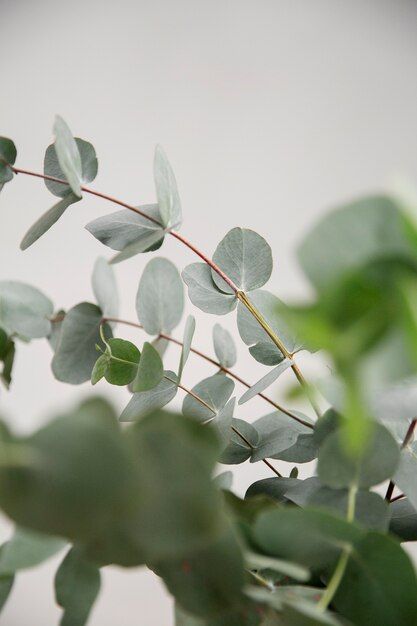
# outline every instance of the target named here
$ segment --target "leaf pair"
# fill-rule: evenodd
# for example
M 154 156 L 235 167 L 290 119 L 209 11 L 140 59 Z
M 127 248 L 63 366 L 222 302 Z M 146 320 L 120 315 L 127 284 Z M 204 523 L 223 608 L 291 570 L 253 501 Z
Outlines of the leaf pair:
M 162 244 L 166 233 L 169 229 L 180 226 L 182 220 L 181 207 L 177 185 L 172 168 L 162 148 L 157 145 L 154 158 L 154 176 L 156 192 L 158 203 L 139 206 L 137 212 L 127 209 L 122 210 L 97 219 L 87 224 L 86 229 L 102 243 L 119 252 L 110 262 L 118 263 L 140 253 L 157 250 Z
M 159 354 L 151 344 L 145 342 L 141 353 L 133 343 L 119 338 L 111 338 L 107 341 L 102 333 L 102 339 L 105 345 L 105 352 L 97 359 L 92 372 L 91 381 L 94 386 L 103 376 L 110 384 L 124 386 L 132 383 L 131 388 L 133 392 L 147 391 L 157 386 L 163 378 L 163 365 Z
M 270 277 L 272 270 L 272 255 L 270 247 L 264 239 L 252 230 L 239 228 L 235 228 L 229 231 L 217 247 L 212 259 L 218 266 L 230 279 L 236 285 L 236 289 L 243 291 L 252 291 L 264 285 Z M 234 289 L 216 272 L 204 263 L 193 263 L 185 268 L 182 274 L 183 280 L 187 284 L 190 299 L 194 305 L 206 312 L 222 315 L 234 310 L 237 304 L 237 298 Z
M 57 115 L 54 126 L 55 142 L 47 148 L 44 161 L 44 172 L 45 176 L 57 179 L 65 182 L 45 179 L 46 186 L 50 192 L 62 199 L 39 218 L 31 227 L 25 235 L 20 246 L 23 251 L 31 246 L 57 222 L 69 206 L 79 201 L 82 197 L 82 185 L 95 179 L 98 169 L 98 164 L 94 148 L 90 143 L 78 138 L 74 138 L 69 128 L 63 119 Z

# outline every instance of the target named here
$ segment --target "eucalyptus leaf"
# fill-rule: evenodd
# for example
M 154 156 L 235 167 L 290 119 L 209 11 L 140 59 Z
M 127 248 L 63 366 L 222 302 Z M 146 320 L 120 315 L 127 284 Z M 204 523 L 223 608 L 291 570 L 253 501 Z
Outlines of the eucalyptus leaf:
M 353 457 L 349 453 L 341 436 L 341 431 L 337 431 L 327 437 L 319 451 L 318 473 L 322 483 L 330 487 L 339 488 L 355 485 L 362 487 L 369 487 L 379 484 L 393 475 L 399 463 L 399 447 L 388 430 L 379 424 L 375 423 L 372 428 L 370 439 L 366 444 L 360 457 Z
M 95 261 L 92 277 L 92 286 L 95 297 L 104 317 L 117 317 L 119 312 L 119 296 L 115 276 L 112 269 L 104 258 L 100 257 Z
M 187 418 L 171 413 L 159 411 L 133 424 L 126 432 L 127 440 L 137 467 L 136 480 L 137 507 L 133 529 L 142 547 L 147 563 L 159 566 L 161 561 L 169 560 L 168 567 L 173 568 L 172 559 L 188 559 L 194 552 L 203 548 L 217 537 L 221 531 L 224 520 L 220 514 L 221 506 L 221 495 L 212 482 L 211 477 L 218 454 L 218 442 L 214 432 Z M 202 566 L 207 567 L 206 561 Z
M 125 422 L 134 421 L 145 416 L 150 413 L 167 405 L 176 395 L 178 388 L 176 374 L 171 371 L 164 372 L 165 377 L 161 381 L 154 389 L 147 391 L 134 394 L 120 416 L 120 421 Z
M 51 536 L 38 533 L 21 528 L 17 528 L 10 540 L 3 544 L 0 551 L 0 577 L 14 574 L 19 571 L 34 567 L 55 555 L 58 552 L 63 549 L 66 544 L 65 540 Z
M 160 214 L 165 227 L 177 227 L 181 224 L 182 218 L 181 205 L 176 181 L 174 173 L 165 153 L 161 146 L 158 145 L 155 150 L 154 159 L 154 180 Z
M 291 477 L 274 477 L 259 480 L 250 485 L 246 492 L 245 498 L 250 498 L 261 495 L 265 495 L 279 502 L 288 502 L 286 494 L 302 482 L 299 479 Z
M 136 308 L 139 320 L 148 334 L 157 335 L 162 332 L 169 333 L 177 326 L 181 319 L 184 306 L 183 286 L 178 271 L 172 262 L 162 257 L 157 257 L 148 262 L 143 273 L 140 281 L 136 299 Z
M 67 209 L 71 205 L 79 201 L 81 199 L 70 191 L 57 203 L 42 215 L 28 230 L 22 240 L 20 246 L 21 250 L 25 250 L 31 246 L 34 243 L 44 234 L 57 222 Z
M 215 418 L 210 422 L 211 426 L 215 428 L 219 436 L 221 447 L 221 453 L 225 450 L 229 443 L 233 432 L 232 429 L 233 418 L 235 406 L 235 398 L 231 398 L 224 407 L 220 410 Z
M 108 356 L 107 368 L 104 375 L 107 381 L 111 384 L 122 386 L 129 384 L 134 380 L 138 370 L 138 366 L 142 355 L 135 345 L 129 341 L 117 338 L 109 338 L 107 345 L 106 356 Z
M 54 125 L 55 145 L 56 154 L 58 159 L 59 165 L 73 193 L 80 198 L 82 197 L 81 185 L 82 177 L 82 166 L 80 152 L 73 136 L 67 124 L 60 116 L 56 116 Z
M 267 457 L 281 459 L 285 453 L 291 453 L 285 460 L 292 460 L 292 457 L 296 457 L 299 450 L 295 447 L 301 438 L 312 437 L 311 429 L 293 419 L 281 411 L 277 410 L 256 420 L 253 425 L 259 434 L 259 441 L 257 446 L 252 455 L 251 462 L 255 462 Z M 312 449 L 314 458 L 316 450 L 314 445 Z M 303 415 L 303 419 L 309 422 L 309 418 Z
M 94 147 L 88 142 L 79 138 L 75 138 L 75 143 L 79 153 L 81 161 L 81 183 L 87 183 L 92 182 L 96 177 L 98 169 L 98 163 Z M 60 165 L 57 154 L 55 144 L 51 144 L 47 148 L 44 159 L 44 175 L 62 180 L 68 180 Z M 44 181 L 46 186 L 51 193 L 62 198 L 71 193 L 69 185 L 46 179 Z
M 101 354 L 94 365 L 91 376 L 91 382 L 93 386 L 102 379 L 105 375 L 107 371 L 110 361 L 110 356 L 107 354 Z
M 101 583 L 101 578 L 99 569 L 93 564 L 86 561 L 76 548 L 72 548 L 67 554 L 60 566 L 55 577 L 55 592 L 57 604 L 63 608 L 64 612 L 60 622 L 60 626 L 84 626 L 87 622 L 90 612 L 99 592 Z
M 0 379 L 4 384 L 7 389 L 9 389 L 11 383 L 12 377 L 12 373 L 16 351 L 15 346 L 15 342 L 8 336 L 4 330 L 0 328 L 0 363 L 2 364 L 2 368 L 0 372 Z
M 182 380 L 181 379 L 184 368 L 189 356 L 191 348 L 191 345 L 195 330 L 195 318 L 191 315 L 187 317 L 183 337 L 182 347 L 179 366 L 178 373 L 178 381 Z
M 240 228 L 232 228 L 218 245 L 212 259 L 220 268 L 235 284 L 241 291 L 249 291 L 260 288 L 269 280 L 273 266 L 271 249 L 265 239 L 252 230 Z M 230 286 L 213 270 L 211 270 L 213 280 L 218 288 L 227 293 L 234 293 Z
M 210 268 L 204 263 L 192 263 L 185 268 L 182 273 L 182 277 L 188 288 L 188 294 L 192 303 L 204 312 L 222 315 L 229 313 L 236 308 L 237 302 L 236 296 L 223 293 L 216 286 L 212 277 Z
M 233 482 L 233 472 L 229 471 L 225 471 L 217 475 L 213 480 L 213 481 L 218 488 L 224 490 L 230 490 L 231 487 Z
M 414 623 L 417 615 L 417 584 L 416 575 L 412 562 L 402 549 L 398 542 L 387 536 L 375 532 L 371 532 L 355 542 L 354 553 L 348 562 L 347 568 L 333 602 L 337 610 L 357 626 L 368 626 L 373 623 L 383 626 L 409 626 Z
M 112 258 L 110 262 L 112 264 L 116 264 L 134 256 L 137 254 L 156 250 L 160 248 L 164 238 L 164 234 L 157 230 L 153 231 L 150 231 L 140 239 L 133 242 Z
M 231 368 L 236 364 L 237 356 L 235 343 L 230 333 L 219 324 L 215 324 L 213 328 L 213 343 L 216 356 L 221 366 L 225 368 Z
M 352 545 L 363 536 L 363 532 L 358 528 L 337 517 L 325 512 L 312 509 L 287 508 L 277 508 L 260 514 L 255 523 L 254 530 L 254 539 L 259 547 L 269 554 L 307 566 L 324 567 L 332 563 L 339 554 L 342 545 Z
M 402 498 L 391 503 L 389 507 L 391 514 L 390 524 L 389 528 L 390 532 L 399 537 L 401 541 L 417 541 L 417 512 L 410 502 L 407 498 Z
M 160 237 L 164 238 L 164 231 L 160 224 L 156 223 L 161 221 L 159 210 L 157 204 L 150 204 L 137 207 L 140 212 L 152 218 L 148 219 L 139 213 L 126 209 L 121 210 L 98 218 L 88 223 L 85 228 L 97 239 L 105 245 L 116 251 L 123 251 L 135 244 L 139 246 L 143 246 L 143 251 L 149 250 L 149 247 L 155 244 L 148 244 L 149 238 L 155 236 L 159 233 Z
M 47 336 L 51 330 L 51 324 L 48 318 L 53 314 L 53 306 L 51 301 L 40 291 L 34 287 L 18 281 L 0 281 L 0 325 L 9 335 L 15 333 L 29 339 L 40 338 Z
M 0 137 L 0 185 L 2 186 L 13 178 L 14 175 L 12 170 L 8 165 L 14 165 L 17 155 L 17 151 L 15 145 L 12 140 L 5 137 Z
M 260 341 L 253 345 L 249 347 L 249 351 L 255 360 L 265 365 L 271 366 L 279 364 L 284 358 L 281 352 L 277 351 L 276 345 L 270 342 L 266 341 Z
M 151 390 L 157 387 L 161 381 L 164 375 L 163 364 L 160 356 L 156 349 L 149 343 L 145 342 L 143 346 L 136 374 L 132 384 L 132 392 L 142 392 Z
M 13 587 L 15 577 L 12 574 L 8 576 L 4 576 L 0 577 L 0 612 L 1 612 L 10 594 Z M 1 184 L 0 186 L 0 192 L 1 190 Z
M 97 357 L 96 344 L 100 343 L 100 327 L 102 319 L 102 312 L 96 305 L 86 302 L 77 305 L 68 311 L 63 321 L 60 336 L 52 362 L 52 371 L 58 380 L 72 384 L 80 384 L 90 379 Z M 107 337 L 111 337 L 111 329 L 106 323 L 103 328 Z
M 349 498 L 348 489 L 333 489 L 322 485 L 317 477 L 312 477 L 301 481 L 296 485 L 285 492 L 285 498 L 302 507 L 309 506 L 323 508 L 338 514 L 343 518 L 347 518 Z M 387 503 L 377 494 L 360 488 L 355 495 L 355 521 L 367 528 L 386 532 L 388 528 L 390 516 L 390 511 Z
M 0 504 L 4 512 L 18 525 L 31 530 L 52 535 L 65 537 L 73 541 L 89 540 L 117 523 L 121 516 L 127 515 L 135 488 L 132 475 L 132 462 L 126 451 L 121 432 L 113 410 L 104 400 L 94 399 L 85 402 L 71 412 L 57 417 L 31 436 L 14 439 L 10 442 L 26 452 L 18 468 L 4 464 L 0 465 Z
M 262 392 L 269 387 L 272 383 L 276 381 L 281 374 L 289 367 L 291 366 L 291 361 L 288 359 L 282 361 L 279 365 L 269 372 L 264 376 L 256 383 L 252 386 L 243 394 L 239 400 L 239 405 L 243 404 Z
M 320 220 L 304 240 L 298 250 L 298 256 L 303 269 L 315 287 L 320 290 L 347 274 L 372 262 L 382 259 L 401 258 L 415 263 L 415 253 L 407 236 L 405 219 L 399 210 L 399 206 L 394 198 L 380 195 L 362 198 L 333 211 Z
M 190 416 L 202 422 L 213 419 L 225 406 L 234 390 L 234 382 L 229 378 L 221 374 L 216 374 L 203 380 L 192 388 L 192 392 L 207 404 L 210 408 L 206 406 L 190 394 L 186 395 L 183 402 L 182 409 L 183 414 Z
M 244 580 L 243 559 L 239 545 L 232 531 L 227 528 L 211 544 L 197 552 L 192 552 L 180 562 L 174 561 L 158 564 L 157 573 L 161 575 L 167 587 L 184 609 L 202 617 L 210 618 L 218 615 L 237 605 L 241 599 L 241 591 Z
M 417 509 L 417 483 L 416 479 L 417 475 L 417 442 L 412 442 L 405 446 L 401 451 L 399 463 L 393 479 L 398 486 L 406 495 L 411 504 Z
M 219 459 L 222 464 L 240 464 L 250 458 L 253 449 L 257 446 L 259 439 L 259 434 L 251 424 L 241 419 L 233 418 L 232 421 L 232 426 L 240 433 L 244 436 L 245 440 L 239 437 L 237 433 L 232 431 L 230 440 L 227 446 L 223 451 Z M 245 442 L 246 439 L 251 445 Z

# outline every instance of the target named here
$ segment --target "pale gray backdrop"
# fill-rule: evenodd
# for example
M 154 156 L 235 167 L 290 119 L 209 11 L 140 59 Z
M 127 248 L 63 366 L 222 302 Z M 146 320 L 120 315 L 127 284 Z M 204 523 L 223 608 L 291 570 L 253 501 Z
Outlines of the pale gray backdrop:
M 185 216 L 183 232 L 210 254 L 227 229 L 239 225 L 256 229 L 272 243 L 276 265 L 270 287 L 284 298 L 301 295 L 306 286 L 296 264 L 294 250 L 299 237 L 325 209 L 360 193 L 385 187 L 400 173 L 415 181 L 417 160 L 416 109 L 417 4 L 410 0 L 139 0 L 111 2 L 100 0 L 0 0 L 0 133 L 16 140 L 20 166 L 41 170 L 44 150 L 50 139 L 55 112 L 64 116 L 76 134 L 93 142 L 100 158 L 100 172 L 94 187 L 136 203 L 153 202 L 152 163 L 154 143 L 163 143 L 177 173 Z M 82 227 L 91 219 L 115 208 L 91 197 L 76 205 L 47 236 L 23 254 L 17 247 L 26 229 L 54 200 L 40 181 L 19 176 L 0 197 L 0 277 L 31 281 L 52 297 L 57 306 L 68 307 L 91 296 L 90 271 L 97 254 L 109 255 Z M 1 391 L 0 410 L 19 430 L 28 430 L 91 391 L 87 384 L 77 389 L 54 381 L 49 370 L 50 350 L 44 341 L 19 348 L 14 383 L 9 395 Z M 129 572 L 113 569 L 104 572 L 103 590 L 90 621 L 91 626 L 163 626 L 172 624 L 171 602 L 156 577 L 141 570 Z M 55 626 L 59 613 L 53 602 L 52 581 L 57 559 L 41 568 L 20 576 L 0 622 L 6 626 Z M 117 267 L 125 317 L 135 320 L 134 295 L 146 258 L 141 256 Z M 211 351 L 211 328 L 216 318 L 198 313 L 196 345 Z M 239 467 L 235 485 L 241 493 L 253 479 L 268 475 L 260 464 Z M 181 267 L 196 259 L 173 239 L 161 250 Z M 250 361 L 242 347 L 240 372 L 254 382 L 264 368 Z M 213 370 L 194 359 L 185 376 L 190 385 Z M 242 408 L 240 416 L 251 420 L 269 408 L 256 401 Z M 111 396 L 118 408 L 128 401 L 126 392 L 101 386 L 98 390 Z M 9 524 L 2 522 L 1 537 L 8 537 Z M 173 347 L 169 360 L 174 364 L 179 355 Z M 223 322 L 233 329 L 233 314 Z M 122 329 L 123 336 L 134 338 L 135 334 Z M 274 393 L 282 394 L 281 381 Z

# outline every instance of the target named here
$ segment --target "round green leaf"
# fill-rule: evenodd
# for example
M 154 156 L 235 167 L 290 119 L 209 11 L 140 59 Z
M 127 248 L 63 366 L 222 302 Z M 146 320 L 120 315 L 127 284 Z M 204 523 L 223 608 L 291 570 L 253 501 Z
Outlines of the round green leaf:
M 222 315 L 229 313 L 236 308 L 237 302 L 236 296 L 223 293 L 216 286 L 212 277 L 210 268 L 204 263 L 194 263 L 187 266 L 182 273 L 182 277 L 188 288 L 188 294 L 192 303 L 204 312 Z
M 240 228 L 232 228 L 218 245 L 212 259 L 220 268 L 235 284 L 241 291 L 250 291 L 261 287 L 269 280 L 273 266 L 271 249 L 265 239 L 252 230 Z M 231 287 L 212 269 L 212 277 L 218 288 L 227 293 L 233 293 Z
M 100 329 L 102 318 L 101 309 L 92 303 L 84 302 L 77 305 L 68 311 L 63 320 L 59 337 L 52 362 L 52 371 L 58 380 L 72 384 L 80 384 L 90 379 L 97 357 L 96 345 L 101 344 Z M 104 332 L 107 337 L 111 337 L 111 328 L 105 323 Z
M 135 378 L 140 360 L 141 356 L 140 352 L 136 346 L 129 341 L 117 338 L 108 339 L 108 353 L 109 359 L 107 368 L 104 375 L 107 381 L 111 384 L 122 386 L 129 384 Z
M 51 301 L 41 292 L 37 289 L 24 283 L 16 281 L 0 281 L 0 326 L 10 334 L 15 333 L 29 339 L 45 337 L 50 334 L 51 328 L 51 324 L 48 318 L 53 314 L 53 306 Z
M 81 160 L 81 182 L 85 184 L 93 181 L 96 177 L 98 170 L 98 162 L 94 148 L 91 143 L 79 138 L 75 138 L 75 142 L 79 152 Z M 47 148 L 44 159 L 44 174 L 62 180 L 67 180 L 59 163 L 56 151 L 55 144 L 51 144 Z M 45 184 L 49 191 L 55 195 L 60 197 L 64 197 L 70 193 L 69 185 L 55 182 L 45 179 Z

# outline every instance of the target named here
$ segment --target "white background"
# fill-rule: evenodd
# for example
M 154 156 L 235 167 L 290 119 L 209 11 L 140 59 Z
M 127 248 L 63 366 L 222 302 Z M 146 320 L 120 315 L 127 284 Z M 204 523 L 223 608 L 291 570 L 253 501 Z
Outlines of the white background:
M 295 248 L 302 235 L 323 211 L 360 193 L 384 188 L 400 173 L 415 181 L 417 158 L 416 109 L 417 2 L 409 0 L 297 0 L 167 0 L 105 1 L 0 0 L 0 134 L 14 138 L 19 150 L 18 165 L 40 171 L 55 112 L 65 117 L 76 135 L 92 141 L 100 158 L 100 173 L 93 187 L 137 204 L 153 201 L 152 162 L 154 144 L 163 143 L 177 174 L 185 217 L 183 232 L 209 254 L 228 229 L 237 225 L 254 228 L 268 239 L 274 250 L 275 268 L 269 287 L 283 298 L 301 297 L 307 288 L 296 263 Z M 31 282 L 46 292 L 60 308 L 91 298 L 90 273 L 95 257 L 109 253 L 82 228 L 86 222 L 115 208 L 90 196 L 72 208 L 48 235 L 23 254 L 17 246 L 28 226 L 55 201 L 40 181 L 19 176 L 0 196 L 0 277 Z M 28 431 L 91 391 L 88 384 L 76 388 L 53 381 L 49 366 L 51 354 L 45 341 L 19 347 L 14 384 L 8 395 L 1 390 L 0 411 L 19 430 Z M 112 568 L 105 571 L 102 593 L 90 621 L 91 626 L 159 626 L 172 624 L 171 602 L 155 577 L 142 570 L 130 572 Z M 59 610 L 53 605 L 52 578 L 58 559 L 20 577 L 0 621 L 4 626 L 52 626 L 58 623 Z M 124 316 L 135 321 L 134 298 L 140 274 L 148 258 L 142 255 L 117 267 Z M 211 328 L 217 318 L 197 313 L 196 345 L 211 352 Z M 237 467 L 236 488 L 241 493 L 254 479 L 268 476 L 264 465 Z M 173 239 L 160 251 L 182 268 L 196 258 Z M 265 369 L 247 358 L 246 348 L 240 347 L 239 372 L 253 382 Z M 194 358 L 185 375 L 191 385 L 214 371 Z M 249 420 L 268 412 L 268 405 L 255 401 L 241 408 L 238 416 Z M 99 391 L 111 396 L 119 409 L 127 402 L 127 392 L 100 386 Z M 120 328 L 121 335 L 142 341 L 142 336 Z M 167 363 L 174 365 L 179 354 L 173 347 Z M 221 322 L 234 329 L 233 314 Z M 2 537 L 8 537 L 9 524 L 2 522 Z M 284 380 L 271 392 L 280 397 Z

